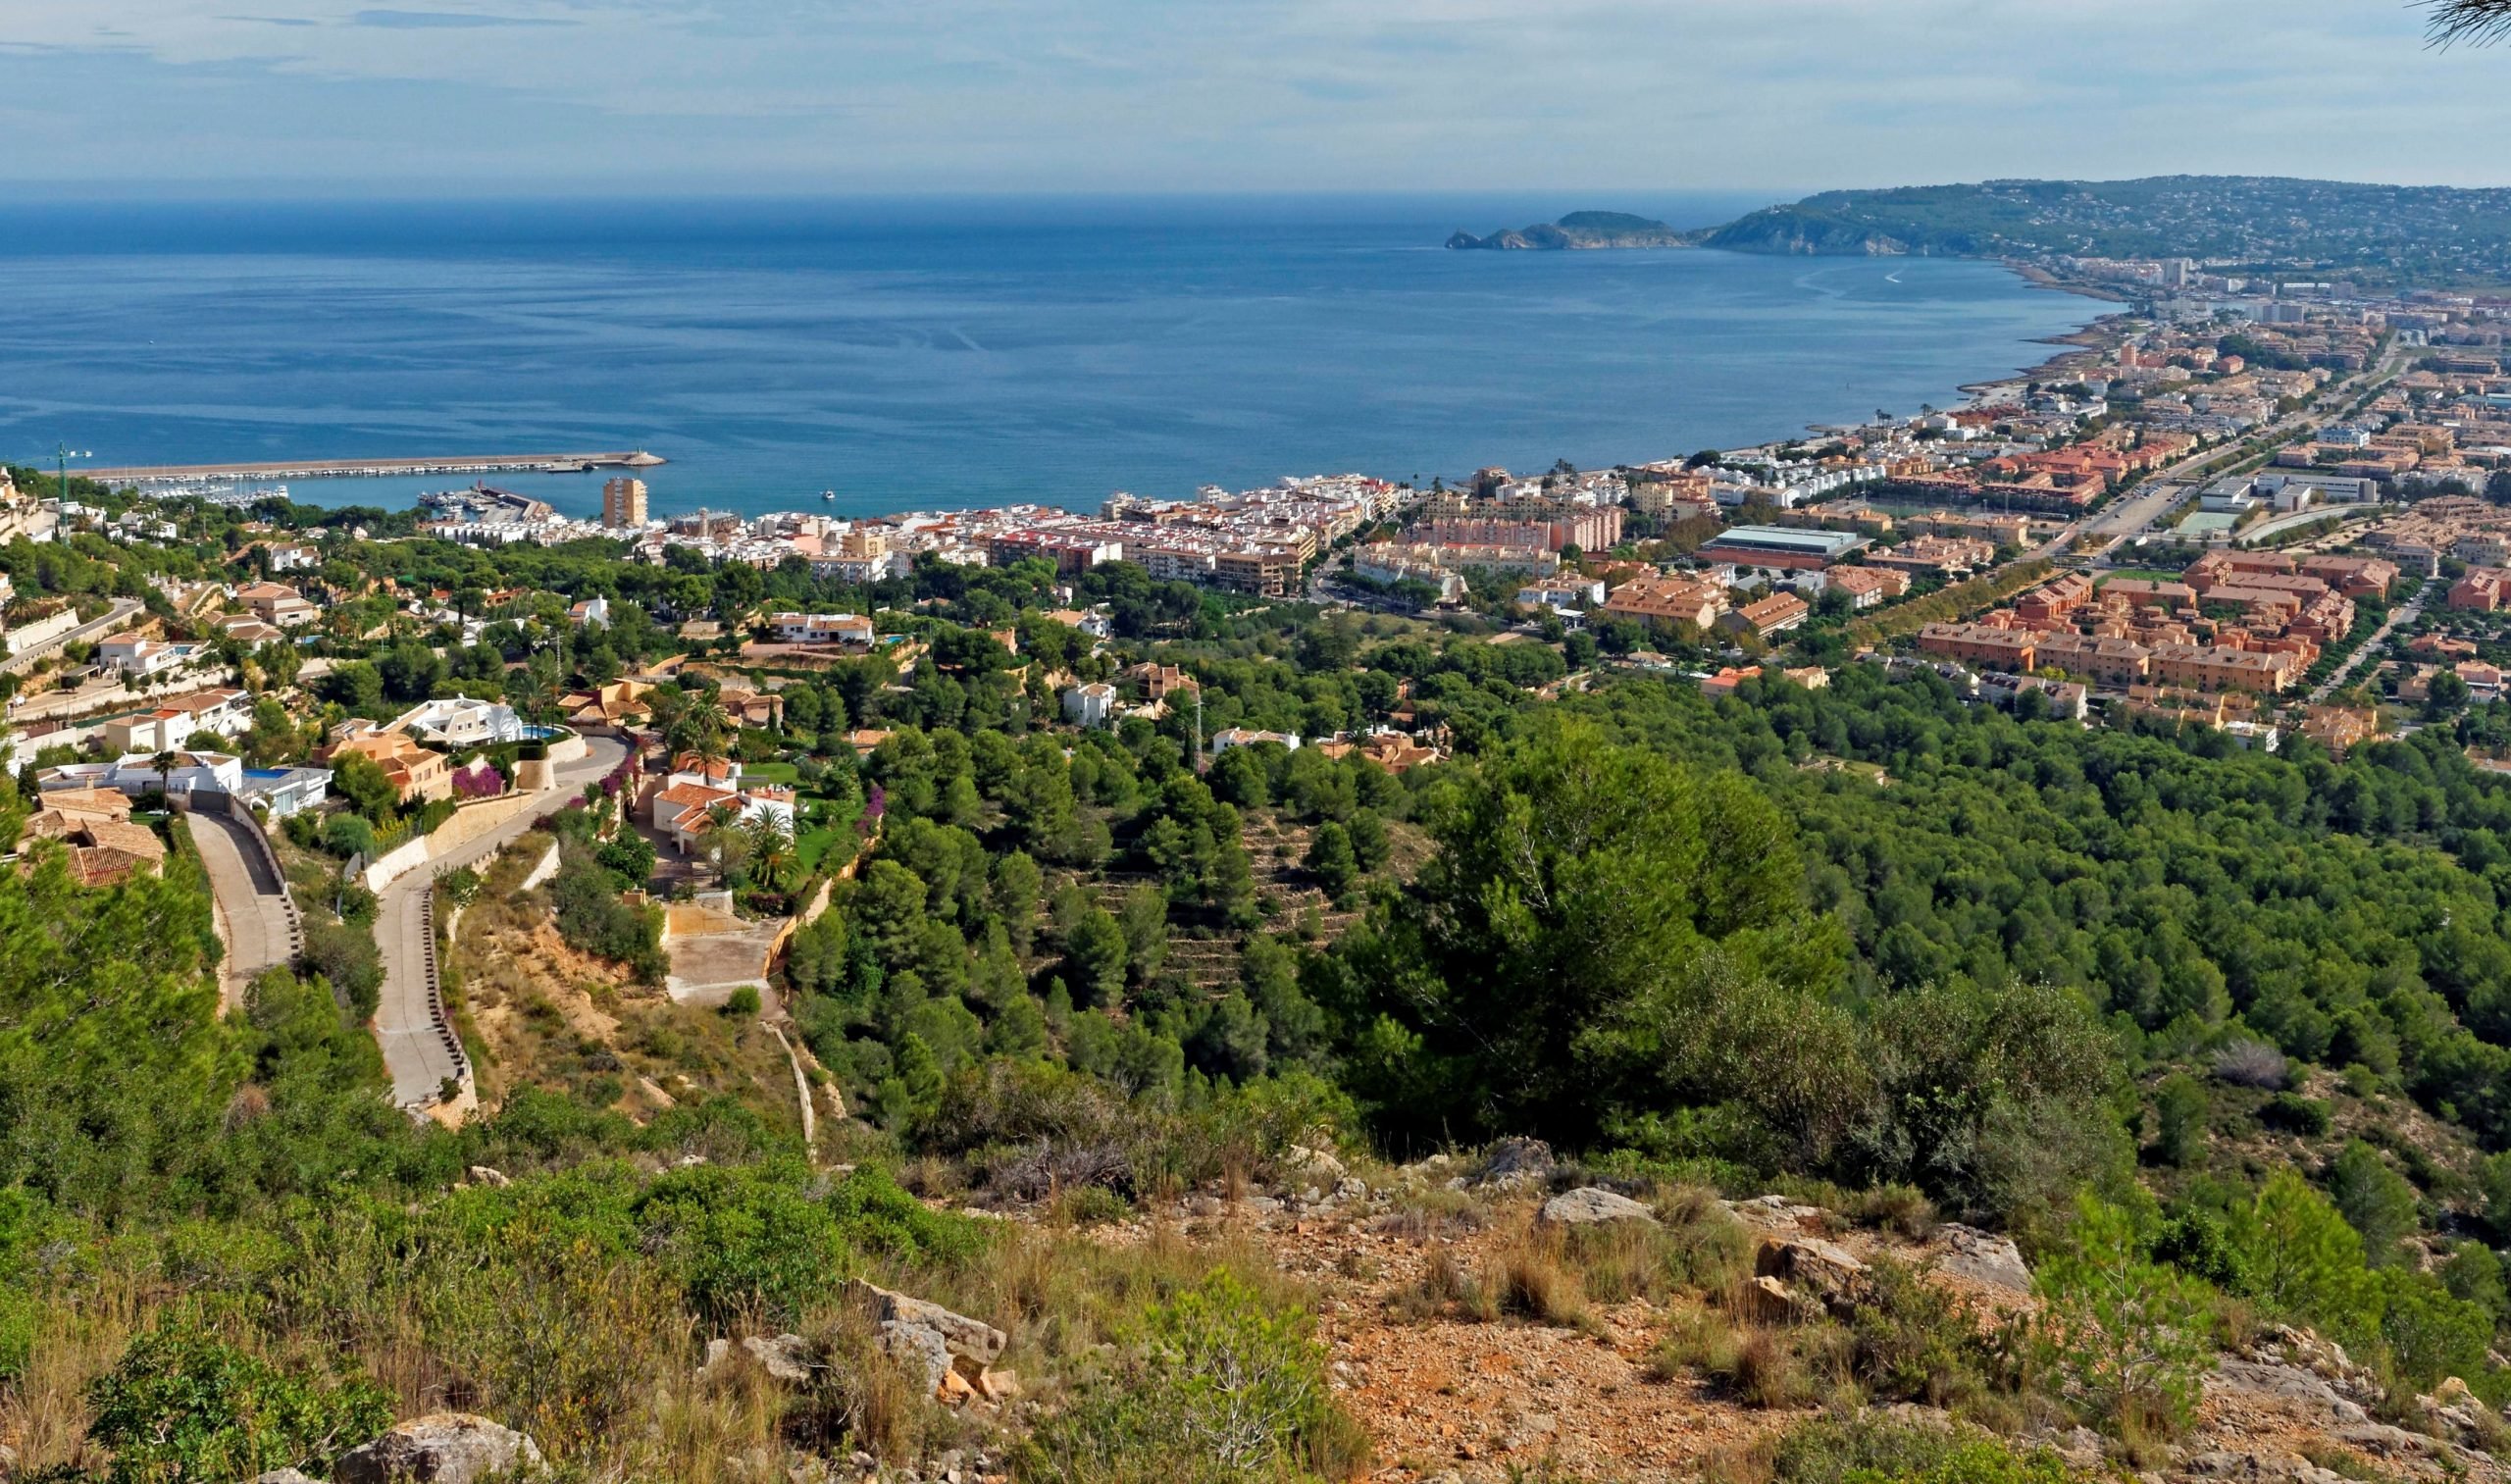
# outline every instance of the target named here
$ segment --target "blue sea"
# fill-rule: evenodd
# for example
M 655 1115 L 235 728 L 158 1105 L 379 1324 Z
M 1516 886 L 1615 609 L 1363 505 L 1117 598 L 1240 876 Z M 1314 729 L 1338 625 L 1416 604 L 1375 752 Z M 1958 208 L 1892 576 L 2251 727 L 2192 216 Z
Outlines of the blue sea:
M 1117 488 L 1164 497 L 1346 469 L 1424 482 L 1489 465 L 1597 467 L 1796 434 L 1808 425 L 1953 401 L 1959 385 L 2040 361 L 2038 339 L 2080 328 L 2100 306 L 2026 284 L 1995 264 L 1938 260 L 1785 259 L 1688 250 L 1546 253 L 1444 251 L 1443 238 L 1605 207 L 1707 226 L 1765 203 L 1758 197 L 1322 198 L 0 205 L 0 461 L 42 464 L 62 441 L 110 465 L 644 448 L 670 461 L 647 475 L 655 509 L 881 511 L 1034 501 L 1089 508 Z M 441 479 L 294 481 L 300 501 L 401 505 Z M 494 481 L 579 513 L 597 511 L 599 477 L 516 474 Z

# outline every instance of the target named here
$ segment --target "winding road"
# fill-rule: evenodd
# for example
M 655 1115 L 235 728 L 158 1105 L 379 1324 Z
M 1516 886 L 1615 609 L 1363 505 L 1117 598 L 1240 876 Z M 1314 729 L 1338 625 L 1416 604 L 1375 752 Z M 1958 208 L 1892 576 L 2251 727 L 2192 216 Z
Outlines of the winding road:
M 209 880 L 227 951 L 221 967 L 222 997 L 226 1010 L 241 1005 L 244 987 L 267 968 L 292 961 L 302 945 L 301 923 L 282 881 L 273 872 L 266 843 L 251 841 L 245 832 L 259 827 L 238 822 L 220 809 L 204 808 L 186 812 L 191 837 Z
M 437 1102 L 447 1078 L 469 1089 L 469 1068 L 450 1026 L 440 1022 L 436 1011 L 435 945 L 430 905 L 434 878 L 440 872 L 481 863 L 579 795 L 583 785 L 605 777 L 626 753 L 625 744 L 613 738 L 587 736 L 588 757 L 558 766 L 553 784 L 531 808 L 489 833 L 390 882 L 381 894 L 374 930 L 385 972 L 374 1027 L 393 1087 L 394 1102 L 417 1114 Z
M 117 599 L 106 614 L 0 661 L 0 672 L 19 671 L 76 641 L 100 638 L 119 627 L 143 607 L 139 599 Z

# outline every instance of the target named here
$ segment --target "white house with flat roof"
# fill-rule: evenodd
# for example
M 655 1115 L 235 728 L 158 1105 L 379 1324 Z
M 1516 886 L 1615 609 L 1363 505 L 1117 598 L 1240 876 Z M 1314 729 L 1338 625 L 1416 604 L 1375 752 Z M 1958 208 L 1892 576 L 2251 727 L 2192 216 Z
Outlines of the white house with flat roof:
M 438 697 L 422 703 L 394 719 L 385 730 L 400 730 L 415 738 L 454 747 L 490 745 L 526 740 L 526 724 L 512 708 L 504 703 L 466 697 Z
M 1115 688 L 1104 683 L 1093 683 L 1068 689 L 1062 694 L 1062 708 L 1066 721 L 1085 728 L 1106 727 L 1112 719 L 1117 697 Z
M 186 794 L 197 792 L 232 793 L 241 790 L 243 775 L 240 760 L 227 753 L 177 751 L 172 753 L 172 767 L 161 775 L 156 765 L 156 753 L 133 752 L 111 762 L 75 763 L 46 768 L 36 775 L 39 790 L 109 788 L 133 796 L 161 789 L 170 793 Z
M 1295 734 L 1241 728 L 1228 728 L 1214 733 L 1208 749 L 1215 757 L 1231 748 L 1268 742 L 1278 743 L 1288 749 L 1295 750 L 1301 746 L 1301 738 Z

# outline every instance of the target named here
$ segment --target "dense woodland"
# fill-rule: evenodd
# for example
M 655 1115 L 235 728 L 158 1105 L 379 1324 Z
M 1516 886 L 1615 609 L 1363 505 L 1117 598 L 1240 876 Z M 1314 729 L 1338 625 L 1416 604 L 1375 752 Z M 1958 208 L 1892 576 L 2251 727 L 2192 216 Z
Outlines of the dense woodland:
M 2129 1263 L 2192 1325 L 2226 1305 L 2320 1327 L 2420 1388 L 2455 1374 L 2497 1403 L 2511 1383 L 2485 1356 L 2511 1312 L 2493 1245 L 2511 1236 L 2511 786 L 2466 757 L 2506 716 L 2483 710 L 2334 759 L 2297 740 L 2278 755 L 2236 749 L 2222 734 L 2087 728 L 1968 703 L 1932 674 L 1847 662 L 1822 690 L 1760 680 L 1714 703 L 1683 682 L 1616 675 L 1553 700 L 1570 646 L 1165 588 L 1121 566 L 1085 585 L 1118 620 L 1109 653 L 1051 620 L 1051 573 L 929 571 L 877 591 L 830 589 L 802 573 L 635 568 L 608 551 L 495 551 L 331 537 L 317 583 L 613 595 L 628 611 L 611 632 L 545 644 L 536 598 L 442 656 L 424 630 L 341 633 L 323 701 L 347 713 L 429 693 L 587 685 L 686 647 L 677 619 L 769 602 L 878 611 L 935 656 L 905 682 L 881 658 L 787 677 L 784 732 L 736 738 L 743 756 L 790 759 L 863 844 L 862 868 L 792 946 L 783 1004 L 857 1117 L 814 1153 L 858 1165 L 845 1181 L 815 1174 L 792 1129 L 730 1098 L 638 1120 L 592 1101 L 525 1089 L 457 1133 L 390 1109 L 357 993 L 309 962 L 266 976 L 222 1019 L 206 893 L 179 839 L 166 875 L 88 893 L 40 845 L 0 890 L 0 1409 L 23 1426 L 59 1388 L 221 1355 L 318 1413 L 456 1396 L 523 1417 L 583 1477 L 686 1463 L 618 1433 L 689 1345 L 739 1316 L 799 1323 L 846 1271 L 983 1300 L 1008 1240 L 903 1194 L 885 1172 L 972 1203 L 1149 1203 L 1270 1170 L 1304 1140 L 1385 1160 L 1532 1134 L 1630 1189 L 1892 1191 L 2019 1238 L 2052 1274 Z M 1187 712 L 1084 735 L 1057 726 L 1046 669 L 1108 677 L 1141 658 L 1182 666 L 1200 682 L 1203 733 L 1238 723 L 1318 737 L 1409 709 L 1452 739 L 1454 758 L 1399 776 L 1308 748 L 1235 748 L 1197 772 Z M 1186 1266 L 1146 1273 L 1064 1336 L 1075 1353 L 1137 1322 L 1274 1344 L 1264 1294 Z M 1108 1477 L 1127 1446 L 1190 1478 L 1189 1423 L 1139 1412 L 1115 1376 L 1023 1465 L 1028 1478 Z M 611 910 L 652 861 L 595 843 L 581 816 L 551 899 L 562 931 L 617 960 L 652 951 L 648 926 Z M 70 545 L 0 551 L 22 592 L 121 591 L 136 560 Z M 1283 1431 L 1264 1468 L 1335 1472 L 1347 1443 L 1322 1402 Z M 320 1462 L 324 1444 L 291 1432 L 220 1458 Z M 620 1337 L 556 1364 L 545 1326 Z M 861 1397 L 808 1424 L 835 1438 L 870 1427 Z M 64 1479 L 107 1465 L 47 1434 Z M 200 572 L 234 548 L 202 511 Z M 2176 1393 L 2160 1382 L 2137 1427 L 2168 1426 Z M 114 1479 L 219 1476 L 115 1462 Z M 517 1178 L 447 1193 L 477 1164 Z M 891 734 L 858 759 L 845 732 Z

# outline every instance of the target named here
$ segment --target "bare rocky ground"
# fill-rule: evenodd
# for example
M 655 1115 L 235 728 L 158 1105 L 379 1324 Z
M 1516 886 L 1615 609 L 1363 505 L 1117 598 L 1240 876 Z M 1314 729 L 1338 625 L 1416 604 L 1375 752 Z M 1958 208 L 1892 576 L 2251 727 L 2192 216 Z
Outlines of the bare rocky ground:
M 1375 1440 L 1372 1479 L 1389 1484 L 1506 1484 L 1534 1479 L 1749 1481 L 1766 1477 L 1768 1446 L 1823 1407 L 1751 1407 L 1707 1377 L 1654 1359 L 1661 1342 L 1704 1311 L 1692 1297 L 1587 1304 L 1576 1322 L 1423 1314 L 1417 1296 L 1434 1270 L 1490 1271 L 1561 1203 L 1535 1170 L 1485 1180 L 1436 1161 L 1391 1172 L 1376 1190 L 1323 1167 L 1307 1172 L 1302 1192 L 1242 1197 L 1199 1196 L 1094 1232 L 1105 1244 L 1141 1243 L 1165 1224 L 1193 1241 L 1256 1246 L 1312 1291 L 1334 1389 Z M 2041 1421 L 2017 1441 L 2053 1448 L 2077 1468 L 2161 1484 L 2182 1481 L 2507 1480 L 2511 1467 L 2486 1450 L 2507 1436 L 2502 1420 L 2445 1382 L 2441 1394 L 2383 1408 L 2380 1386 L 2338 1347 L 2305 1332 L 2272 1325 L 2216 1362 L 2191 1430 L 2135 1458 L 2089 1430 Z M 1939 1226 L 1923 1240 L 1853 1226 L 1834 1213 L 1770 1197 L 1721 1203 L 1757 1251 L 1763 1292 L 1768 1318 L 1821 1291 L 1832 1264 L 1900 1259 L 1968 1302 L 1984 1322 L 2034 1310 L 2029 1272 L 2009 1241 L 1956 1225 Z M 1947 1412 L 1907 1404 L 1889 1408 L 1897 1418 L 1954 1425 Z

